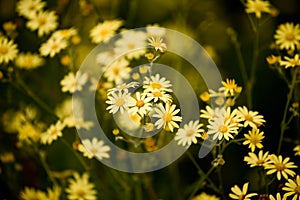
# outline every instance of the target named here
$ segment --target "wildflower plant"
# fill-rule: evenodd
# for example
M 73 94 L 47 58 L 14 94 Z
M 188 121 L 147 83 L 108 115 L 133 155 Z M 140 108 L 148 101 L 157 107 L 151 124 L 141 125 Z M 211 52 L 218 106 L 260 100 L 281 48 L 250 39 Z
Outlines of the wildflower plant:
M 179 6 L 174 10 L 174 20 L 159 24 L 145 24 L 144 28 L 131 29 L 138 21 L 138 5 L 149 5 L 141 1 L 116 1 L 108 3 L 85 0 L 72 1 L 18 0 L 9 20 L 1 19 L 0 40 L 0 80 L 1 96 L 0 100 L 1 120 L 0 174 L 1 180 L 0 199 L 79 199 L 83 200 L 104 199 L 178 199 L 225 200 L 229 199 L 248 200 L 263 200 L 300 199 L 299 157 L 300 153 L 299 107 L 300 25 L 294 21 L 283 22 L 275 26 L 274 18 L 280 17 L 280 10 L 273 2 L 265 0 L 241 0 L 243 16 L 248 18 L 249 31 L 245 45 L 241 35 L 242 31 L 230 27 L 223 21 L 216 26 L 222 29 L 222 37 L 212 39 L 218 41 L 225 37 L 231 42 L 229 48 L 233 48 L 235 54 L 229 62 L 239 66 L 234 75 L 221 75 L 219 71 L 226 72 L 226 61 L 218 51 L 224 51 L 223 47 L 216 51 L 205 37 L 205 32 L 214 30 L 206 27 L 217 19 L 217 14 L 205 12 L 203 23 L 188 15 L 199 14 L 200 4 L 205 7 L 206 3 L 191 1 L 189 7 L 186 2 L 166 1 L 166 5 Z M 279 95 L 274 97 L 272 92 L 262 91 L 268 84 L 265 78 L 259 76 L 262 71 L 278 76 L 285 90 L 276 89 Z M 264 107 L 273 106 L 277 99 L 284 103 L 282 111 L 277 103 L 270 114 Z M 162 25 L 173 27 L 187 34 L 163 27 Z M 268 98 L 268 106 L 260 102 L 264 98 Z M 249 43 L 253 44 L 252 53 L 247 50 Z M 203 49 L 197 39 L 205 44 Z M 128 16 L 124 17 L 124 12 L 128 9 Z M 273 33 L 265 31 L 266 27 Z M 147 12 L 139 14 L 147 16 Z M 215 63 L 223 70 L 218 69 Z

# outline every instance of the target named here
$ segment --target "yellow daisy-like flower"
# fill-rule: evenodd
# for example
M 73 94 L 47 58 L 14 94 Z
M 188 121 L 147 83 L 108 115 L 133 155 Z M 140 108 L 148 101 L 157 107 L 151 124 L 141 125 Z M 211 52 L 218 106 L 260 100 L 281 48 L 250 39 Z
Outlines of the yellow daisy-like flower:
M 46 3 L 40 0 L 19 0 L 17 4 L 16 9 L 19 14 L 20 15 L 30 19 L 35 17 L 36 13 L 40 11 L 45 7 Z
M 50 200 L 60 200 L 61 190 L 61 188 L 59 186 L 55 185 L 54 185 L 53 189 L 48 188 L 47 191 L 47 199 Z
M 89 175 L 86 173 L 84 173 L 81 177 L 77 172 L 73 174 L 74 178 L 75 179 L 70 179 L 68 180 L 69 184 L 68 188 L 66 188 L 67 198 L 70 200 L 96 200 L 97 198 L 96 193 L 97 195 L 97 191 L 93 188 L 95 188 L 95 185 L 94 184 L 89 182 Z
M 243 186 L 242 190 L 236 185 L 230 189 L 234 193 L 230 193 L 229 196 L 231 199 L 246 200 L 251 200 L 250 198 L 257 195 L 257 193 L 253 193 L 247 194 L 248 188 L 249 183 L 245 183 Z
M 98 23 L 96 26 L 91 29 L 90 34 L 90 35 L 92 42 L 98 44 L 102 42 L 106 42 L 111 38 L 113 37 L 116 31 L 123 23 L 123 21 L 119 20 L 107 20 L 102 23 Z
M 258 157 L 255 153 L 251 152 L 248 153 L 249 156 L 245 156 L 244 159 L 245 163 L 246 161 L 249 166 L 250 164 L 250 167 L 263 166 L 263 167 L 267 165 L 270 160 L 269 156 L 269 152 L 263 153 L 263 150 L 260 150 L 258 154 Z
M 281 60 L 281 56 L 269 55 L 271 56 L 266 57 L 266 61 L 267 61 L 269 65 L 273 65 L 280 62 Z
M 154 109 L 156 113 L 152 116 L 159 119 L 155 122 L 155 126 L 159 129 L 162 128 L 166 129 L 167 127 L 172 133 L 174 129 L 175 128 L 179 128 L 179 126 L 177 123 L 182 121 L 182 117 L 180 116 L 176 116 L 180 111 L 180 109 L 176 109 L 176 105 L 174 104 L 166 103 L 164 107 L 162 103 L 160 103 L 157 108 L 154 108 Z
M 220 89 L 220 91 L 224 91 L 225 95 L 228 96 L 233 96 L 237 93 L 240 93 L 241 91 L 241 87 L 240 87 L 236 84 L 234 79 L 226 79 L 226 83 L 225 81 L 222 81 L 223 88 L 222 86 Z
M 279 192 L 278 194 L 277 192 L 276 197 L 276 198 L 272 196 L 274 195 L 269 195 L 269 199 L 272 200 L 283 200 L 286 198 L 282 198 Z
M 108 152 L 110 151 L 110 147 L 104 144 L 104 141 L 100 140 L 98 140 L 95 136 L 92 140 L 88 139 L 82 140 L 82 144 L 79 144 L 78 146 L 78 150 L 83 153 L 84 156 L 90 158 L 88 159 L 92 159 L 94 156 L 100 160 L 101 160 L 104 158 L 109 158 L 110 156 Z
M 258 129 L 253 128 L 250 132 L 249 130 L 249 134 L 244 134 L 244 136 L 246 139 L 243 143 L 243 145 L 248 145 L 249 143 L 249 148 L 251 148 L 251 150 L 253 153 L 256 147 L 260 149 L 264 146 L 261 143 L 265 136 L 263 134 L 265 133 L 263 132 Z
M 275 41 L 276 44 L 280 46 L 278 47 L 281 49 L 291 50 L 295 50 L 295 46 L 298 46 L 300 43 L 300 29 L 299 24 L 294 25 L 293 23 L 284 23 L 286 24 L 281 24 L 276 31 L 276 34 L 274 35 Z
M 65 125 L 65 124 L 60 121 L 57 121 L 56 124 L 52 124 L 47 130 L 46 132 L 42 134 L 41 139 L 41 143 L 44 144 L 48 144 L 50 145 L 55 139 L 56 141 L 58 137 L 62 137 L 62 130 L 64 129 Z
M 15 60 L 15 63 L 18 68 L 25 69 L 29 70 L 37 68 L 44 64 L 44 60 L 39 54 L 28 52 L 26 53 L 20 53 Z
M 10 61 L 14 60 L 16 57 L 18 53 L 17 45 L 15 44 L 14 44 L 13 40 L 8 40 L 6 37 L 0 36 L 0 64 L 4 63 L 8 63 Z
M 222 140 L 224 138 L 227 140 L 233 139 L 234 137 L 232 134 L 236 135 L 238 132 L 238 127 L 235 123 L 231 123 L 231 119 L 226 119 L 225 116 L 220 116 L 220 117 L 210 120 L 209 119 L 209 123 L 207 126 L 208 130 L 207 133 L 208 135 L 212 134 L 214 140 L 218 138 L 218 140 Z
M 204 192 L 203 192 L 198 195 L 192 198 L 192 200 L 220 200 L 220 198 L 214 195 L 211 195 Z
M 262 125 L 266 121 L 262 118 L 264 117 L 257 112 L 258 111 L 254 111 L 248 110 L 249 109 L 245 106 L 241 107 L 239 107 L 233 111 L 236 112 L 236 115 L 241 118 L 244 122 L 244 127 L 251 126 L 249 127 L 256 128 Z
M 293 162 L 289 162 L 290 158 L 288 157 L 287 156 L 284 160 L 281 155 L 277 156 L 273 154 L 273 155 L 270 156 L 270 161 L 265 167 L 266 170 L 268 170 L 266 174 L 268 175 L 272 174 L 276 172 L 277 174 L 277 179 L 280 180 L 282 175 L 285 179 L 288 179 L 288 175 L 293 177 L 296 173 L 290 169 L 297 168 L 297 167 Z
M 26 26 L 32 31 L 38 30 L 38 36 L 41 37 L 49 33 L 57 28 L 58 24 L 57 20 L 58 18 L 54 11 L 40 11 L 32 18 L 26 23 Z
M 68 46 L 67 39 L 66 41 L 63 37 L 51 36 L 46 42 L 42 44 L 39 50 L 41 55 L 44 56 L 50 56 L 51 58 L 53 57 L 64 49 Z
M 255 13 L 256 18 L 261 18 L 262 13 L 270 13 L 271 11 L 270 6 L 271 8 L 269 1 L 256 0 L 248 0 L 246 3 L 246 13 Z
M 293 68 L 297 66 L 300 66 L 300 63 L 299 54 L 295 54 L 294 58 L 290 58 L 286 56 L 284 58 L 285 60 L 280 61 L 280 65 L 282 66 L 286 66 L 284 67 L 286 68 L 292 67 Z
M 46 194 L 42 191 L 34 189 L 34 188 L 29 187 L 25 187 L 24 190 L 21 191 L 20 195 L 20 199 L 23 200 L 32 200 L 36 199 L 41 200 L 47 199 L 47 198 Z
M 160 37 L 150 37 L 152 38 L 148 38 L 148 45 L 155 48 L 156 51 L 165 52 L 167 48 L 166 44 L 164 43 L 162 38 Z
M 295 152 L 295 156 L 300 156 L 300 145 L 298 145 L 293 149 Z
M 293 200 L 297 200 L 297 199 L 299 200 L 300 198 L 300 176 L 298 175 L 297 175 L 295 180 L 289 179 L 288 178 L 288 182 L 285 183 L 285 187 L 282 188 L 282 190 L 287 191 L 284 195 L 284 198 L 286 198 L 292 195 L 294 195 L 292 199 Z

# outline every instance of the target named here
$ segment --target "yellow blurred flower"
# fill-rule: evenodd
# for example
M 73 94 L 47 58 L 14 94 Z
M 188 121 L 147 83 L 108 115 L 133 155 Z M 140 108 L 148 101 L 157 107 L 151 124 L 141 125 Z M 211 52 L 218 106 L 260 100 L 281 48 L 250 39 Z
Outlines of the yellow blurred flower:
M 271 56 L 266 57 L 266 61 L 267 61 L 269 65 L 273 65 L 280 62 L 281 60 L 281 56 L 269 55 Z
M 50 126 L 47 130 L 47 131 L 42 134 L 41 139 L 41 143 L 44 144 L 53 144 L 51 143 L 59 138 L 57 137 L 62 137 L 62 131 L 65 127 L 65 125 L 60 121 L 58 121 L 54 124 L 50 125 Z
M 16 11 L 17 11 L 19 15 L 24 16 L 24 17 L 32 19 L 33 18 L 36 16 L 37 12 L 42 11 L 46 4 L 47 3 L 40 0 L 19 0 L 16 7 Z
M 271 11 L 270 7 L 271 7 L 270 3 L 269 1 L 255 0 L 247 0 L 246 5 L 246 13 L 255 13 L 256 18 L 261 18 L 262 13 L 270 13 Z
M 296 46 L 300 44 L 300 29 L 299 24 L 294 25 L 293 23 L 286 23 L 284 24 L 280 24 L 278 27 L 274 36 L 275 40 L 275 43 L 280 46 L 279 47 L 280 49 L 291 50 L 295 50 L 295 46 Z
M 46 200 L 47 198 L 46 194 L 43 191 L 37 190 L 33 188 L 29 187 L 25 187 L 20 193 L 20 199 L 23 200 L 31 200 L 35 199 L 42 200 Z
M 15 63 L 18 68 L 25 69 L 29 70 L 37 68 L 43 65 L 44 64 L 44 60 L 40 55 L 35 53 L 28 52 L 26 53 L 21 53 L 16 57 L 15 62 Z
M 4 63 L 8 63 L 10 61 L 14 60 L 16 57 L 18 53 L 17 45 L 16 44 L 15 45 L 13 40 L 8 40 L 6 37 L 0 36 L 0 64 Z
M 116 31 L 123 23 L 123 21 L 121 20 L 108 20 L 101 23 L 99 23 L 90 30 L 90 37 L 93 43 L 94 43 L 98 44 L 102 42 L 106 42 L 115 35 Z
M 293 149 L 295 152 L 295 156 L 300 156 L 300 145 L 298 145 Z
M 220 198 L 214 195 L 211 195 L 204 192 L 203 192 L 198 195 L 192 198 L 192 200 L 220 200 Z
M 294 58 L 290 58 L 286 56 L 284 58 L 285 60 L 280 61 L 280 65 L 285 67 L 286 68 L 292 67 L 293 68 L 299 66 L 300 66 L 300 63 L 299 54 L 295 54 Z

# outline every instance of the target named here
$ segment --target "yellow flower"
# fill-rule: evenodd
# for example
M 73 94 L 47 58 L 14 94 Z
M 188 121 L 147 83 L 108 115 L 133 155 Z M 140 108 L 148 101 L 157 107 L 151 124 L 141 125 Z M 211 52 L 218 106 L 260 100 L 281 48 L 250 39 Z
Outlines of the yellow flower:
M 18 51 L 17 46 L 18 45 L 14 44 L 13 40 L 8 40 L 6 37 L 0 36 L 0 64 L 4 63 L 8 63 L 10 61 L 14 60 L 17 55 Z
M 282 66 L 286 66 L 284 67 L 286 68 L 292 67 L 293 68 L 297 66 L 300 66 L 300 63 L 299 54 L 295 54 L 294 58 L 290 58 L 286 56 L 284 57 L 285 59 L 286 60 L 280 61 L 280 65 Z
M 47 198 L 46 194 L 42 191 L 34 189 L 35 188 L 25 187 L 24 190 L 21 191 L 20 195 L 20 199 L 23 200 L 35 200 L 33 199 L 42 200 L 46 200 Z
M 282 190 L 287 191 L 284 195 L 284 198 L 286 198 L 292 195 L 294 195 L 292 200 L 297 200 L 297 199 L 299 200 L 300 198 L 300 176 L 298 175 L 297 175 L 295 180 L 289 179 L 288 178 L 288 182 L 285 183 L 285 188 L 284 186 Z
M 98 198 L 96 197 L 97 191 L 93 188 L 95 188 L 95 185 L 94 184 L 89 182 L 89 175 L 86 173 L 84 173 L 81 177 L 77 172 L 73 174 L 74 178 L 75 179 L 70 179 L 68 180 L 69 184 L 67 189 L 66 187 L 67 198 L 70 200 L 95 200 Z
M 245 106 L 241 107 L 239 107 L 233 112 L 236 112 L 236 115 L 241 118 L 244 122 L 244 127 L 251 126 L 249 127 L 256 128 L 262 125 L 265 121 L 263 118 L 264 117 L 257 112 L 258 111 L 254 111 L 248 110 L 249 109 Z
M 265 13 L 270 13 L 271 11 L 270 6 L 271 8 L 269 1 L 254 0 L 248 0 L 246 3 L 246 13 L 255 13 L 256 18 L 261 18 L 261 14 L 264 12 Z
M 123 23 L 123 21 L 119 20 L 108 20 L 101 23 L 99 23 L 94 27 L 90 30 L 90 35 L 92 42 L 98 44 L 102 42 L 106 42 L 111 38 L 113 37 L 116 31 Z
M 295 152 L 295 156 L 300 156 L 300 145 L 298 145 L 293 149 Z
M 210 100 L 210 96 L 208 92 L 207 91 L 203 92 L 200 96 L 200 99 L 205 102 L 208 102 Z
M 15 63 L 18 68 L 30 70 L 39 67 L 44 64 L 44 60 L 39 54 L 27 52 L 28 53 L 20 53 L 17 57 L 15 61 Z
M 214 195 L 211 195 L 204 192 L 203 192 L 198 195 L 192 198 L 192 200 L 220 200 L 220 198 Z
M 48 56 L 53 57 L 64 49 L 68 46 L 67 40 L 61 37 L 55 37 L 51 36 L 46 42 L 42 44 L 39 50 L 41 55 L 44 56 Z
M 44 144 L 48 144 L 50 145 L 55 139 L 56 141 L 58 137 L 62 137 L 62 130 L 64 129 L 65 125 L 65 124 L 60 121 L 57 121 L 56 124 L 52 124 L 47 130 L 46 132 L 42 134 L 41 139 L 41 143 Z
M 291 50 L 295 50 L 295 46 L 296 46 L 300 45 L 300 29 L 299 24 L 294 25 L 293 23 L 280 24 L 276 31 L 276 32 L 275 36 L 274 34 L 275 42 L 278 46 L 279 44 L 279 48 L 282 49 Z
M 250 164 L 250 167 L 261 166 L 266 166 L 268 163 L 270 159 L 269 156 L 269 152 L 263 153 L 263 152 L 261 149 L 258 154 L 258 157 L 255 153 L 251 152 L 248 153 L 249 156 L 245 156 L 244 159 L 245 163 L 246 161 L 249 166 Z
M 53 188 L 53 189 L 48 188 L 47 191 L 47 200 L 60 200 L 61 190 L 62 189 L 58 186 L 56 184 Z
M 253 193 L 247 194 L 248 188 L 248 184 L 250 183 L 245 183 L 243 186 L 242 190 L 236 185 L 230 189 L 234 193 L 230 193 L 229 196 L 231 199 L 246 200 L 251 200 L 250 198 L 257 195 L 257 193 Z
M 293 177 L 296 173 L 290 169 L 294 168 L 298 168 L 297 167 L 293 162 L 289 162 L 290 158 L 288 157 L 287 156 L 284 160 L 281 155 L 277 156 L 273 154 L 273 155 L 270 156 L 270 161 L 265 167 L 266 170 L 268 170 L 266 174 L 268 175 L 272 174 L 276 172 L 277 174 L 277 179 L 280 180 L 282 175 L 285 179 L 288 179 L 288 175 L 292 176 Z
M 46 3 L 41 1 L 42 0 L 19 0 L 17 4 L 16 9 L 19 14 L 20 15 L 30 19 L 35 17 L 37 12 L 41 11 L 44 7 L 45 7 Z
M 15 158 L 13 153 L 11 152 L 7 152 L 5 153 L 1 153 L 0 156 L 0 161 L 3 163 L 10 163 L 15 161 Z
M 149 41 L 148 45 L 155 48 L 156 51 L 165 52 L 167 48 L 166 44 L 164 43 L 162 38 L 160 37 L 150 37 L 152 38 L 148 38 L 148 43 Z
M 251 148 L 251 150 L 253 153 L 256 147 L 261 149 L 264 146 L 261 143 L 263 138 L 266 137 L 262 134 L 264 134 L 264 132 L 260 132 L 260 130 L 258 129 L 253 128 L 250 132 L 249 130 L 249 134 L 244 134 L 244 136 L 246 139 L 243 143 L 243 145 L 245 145 L 249 144 L 249 148 Z
M 273 65 L 280 62 L 281 60 L 281 56 L 280 56 L 271 55 L 267 57 L 266 60 L 267 61 L 269 65 Z
M 227 77 L 226 81 L 227 82 L 223 81 L 222 82 L 223 87 L 220 88 L 220 91 L 224 91 L 225 95 L 228 96 L 233 96 L 237 93 L 240 93 L 242 89 L 236 84 L 234 79 L 228 79 Z
M 78 150 L 83 153 L 84 156 L 90 158 L 88 159 L 93 159 L 91 158 L 95 157 L 100 160 L 101 160 L 104 158 L 109 158 L 110 156 L 108 152 L 110 151 L 110 147 L 104 144 L 104 141 L 100 140 L 98 140 L 95 136 L 92 140 L 88 139 L 86 139 L 82 140 L 82 144 L 79 144 L 78 146 Z

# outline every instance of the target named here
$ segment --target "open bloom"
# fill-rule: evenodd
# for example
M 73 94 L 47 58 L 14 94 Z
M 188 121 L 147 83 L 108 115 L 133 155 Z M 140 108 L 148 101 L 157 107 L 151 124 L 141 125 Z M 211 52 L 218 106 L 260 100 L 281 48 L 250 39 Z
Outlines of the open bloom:
M 99 23 L 90 30 L 90 37 L 93 43 L 94 43 L 98 44 L 102 42 L 106 42 L 113 37 L 116 31 L 123 23 L 123 21 L 119 20 L 106 20 L 105 22 Z
M 239 108 L 235 109 L 236 115 L 242 119 L 243 122 L 244 120 L 244 127 L 251 126 L 249 127 L 256 128 L 262 125 L 266 121 L 262 118 L 264 117 L 257 112 L 258 111 L 254 111 L 248 110 L 249 109 L 245 106 L 241 107 L 237 107 Z
M 139 113 L 138 114 L 142 116 L 143 116 L 147 114 L 147 112 L 152 110 L 152 104 L 150 103 L 151 99 L 152 98 L 147 97 L 139 92 L 136 92 L 136 99 L 134 99 L 136 104 L 127 111 L 133 114 Z
M 204 132 L 204 130 L 200 128 L 204 125 L 199 123 L 199 120 L 195 120 L 197 121 L 191 121 L 187 124 L 185 124 L 183 128 L 180 128 L 176 134 L 174 139 L 177 141 L 178 139 L 178 145 L 186 146 L 186 145 L 190 146 L 192 143 L 196 144 L 197 142 L 197 137 L 201 138 L 201 132 Z
M 47 130 L 46 132 L 42 134 L 41 139 L 41 143 L 46 144 L 51 144 L 53 141 L 58 139 L 58 137 L 62 137 L 63 133 L 62 135 L 62 130 L 63 130 L 65 126 L 61 121 L 57 121 L 56 124 L 51 125 Z
M 47 199 L 47 197 L 45 193 L 43 191 L 37 190 L 33 188 L 29 187 L 25 187 L 21 192 L 20 195 L 20 199 L 23 200 L 40 199 Z
M 16 57 L 15 63 L 18 68 L 30 70 L 30 69 L 34 69 L 38 67 L 39 67 L 44 64 L 44 60 L 39 54 L 27 52 L 28 53 L 20 53 L 17 58 Z
M 55 56 L 57 54 L 61 52 L 61 50 L 65 49 L 68 45 L 67 40 L 66 40 L 62 37 L 53 36 L 53 34 L 46 42 L 42 44 L 39 50 L 41 55 L 44 56 L 50 56 L 51 58 Z
M 277 156 L 273 154 L 270 158 L 270 162 L 265 166 L 265 169 L 268 170 L 266 174 L 268 175 L 272 174 L 276 172 L 278 181 L 279 180 L 281 180 L 281 176 L 282 176 L 286 179 L 288 179 L 288 175 L 293 177 L 296 173 L 292 170 L 290 169 L 297 168 L 297 167 L 293 162 L 289 162 L 290 158 L 288 157 L 287 156 L 284 160 L 283 157 L 281 155 Z
M 150 37 L 152 38 L 148 38 L 149 46 L 154 47 L 156 51 L 165 52 L 167 48 L 166 44 L 164 43 L 162 38 L 160 37 Z
M 286 23 L 284 24 L 280 24 L 278 27 L 274 36 L 275 40 L 275 43 L 280 46 L 278 47 L 281 49 L 291 50 L 295 50 L 295 46 L 296 46 L 300 44 L 300 29 L 299 24 L 294 25 L 293 23 Z
M 242 190 L 236 185 L 230 189 L 234 193 L 230 193 L 229 196 L 231 199 L 246 200 L 251 200 L 251 196 L 252 197 L 257 195 L 257 193 L 253 193 L 247 194 L 248 188 L 249 183 L 245 183 L 243 186 Z
M 268 163 L 270 159 L 269 156 L 269 152 L 267 152 L 263 153 L 263 150 L 260 150 L 258 154 L 258 155 L 252 152 L 249 152 L 247 157 L 246 155 L 244 158 L 244 161 L 247 162 L 248 165 L 250 165 L 250 167 L 262 166 L 265 167 Z
M 99 159 L 101 160 L 104 158 L 109 158 L 110 156 L 108 152 L 110 151 L 110 147 L 106 145 L 103 144 L 105 143 L 101 140 L 98 140 L 95 136 L 92 140 L 86 139 L 82 140 L 82 144 L 79 144 L 78 149 L 79 151 L 83 153 L 84 156 L 89 158 L 90 159 L 94 157 L 94 156 Z
M 17 45 L 15 44 L 14 44 L 13 40 L 8 40 L 6 37 L 0 36 L 0 64 L 5 63 L 9 63 L 7 62 L 11 61 L 16 58 L 16 57 L 18 53 Z
M 122 83 L 122 81 L 129 78 L 131 69 L 129 66 L 129 62 L 124 58 L 117 60 L 110 65 L 108 67 L 105 71 L 103 75 L 105 77 L 109 80 L 107 81 L 112 81 L 118 84 Z
M 176 105 L 174 104 L 166 103 L 165 106 L 165 108 L 161 102 L 156 109 L 155 107 L 154 109 L 156 113 L 152 116 L 159 119 L 155 122 L 155 126 L 159 129 L 162 128 L 166 129 L 167 127 L 172 133 L 174 129 L 175 128 L 179 128 L 179 126 L 177 123 L 182 121 L 182 117 L 180 116 L 176 116 L 180 111 L 180 109 L 176 109 Z
M 171 87 L 172 85 L 169 80 L 168 80 L 164 77 L 160 77 L 160 74 L 156 74 L 150 77 L 151 78 L 145 77 L 144 83 L 143 81 L 144 86 L 142 87 L 146 90 L 143 92 L 150 92 L 156 90 L 169 92 L 173 92 L 172 91 Z
M 285 198 L 281 198 L 281 196 L 279 192 L 278 194 L 277 192 L 276 197 L 276 198 L 272 196 L 274 195 L 269 195 L 269 199 L 272 200 L 282 200 Z
M 18 13 L 20 15 L 30 19 L 34 18 L 37 12 L 42 11 L 46 4 L 47 3 L 40 0 L 21 0 L 17 2 L 16 10 Z
M 299 200 L 300 198 L 300 176 L 298 175 L 297 175 L 295 180 L 291 179 L 288 179 L 288 182 L 285 183 L 285 187 L 284 187 L 281 189 L 287 192 L 284 194 L 284 198 L 286 198 L 290 196 L 294 195 L 292 199 L 293 200 Z
M 236 84 L 234 79 L 226 79 L 226 83 L 225 81 L 222 81 L 222 85 L 223 85 L 219 90 L 224 92 L 226 96 L 234 96 L 236 94 L 240 93 L 242 89 L 242 87 L 241 87 Z
M 256 18 L 261 18 L 261 14 L 264 13 L 270 13 L 271 11 L 270 6 L 271 8 L 269 1 L 256 0 L 247 0 L 246 5 L 246 13 L 255 13 Z
M 84 173 L 81 177 L 77 172 L 72 176 L 75 178 L 70 178 L 68 181 L 69 184 L 65 191 L 66 191 L 68 199 L 71 200 L 96 200 L 97 198 L 96 193 L 97 195 L 97 191 L 93 188 L 95 188 L 95 185 L 94 184 L 89 182 L 89 175 L 86 173 Z
M 85 73 L 82 74 L 79 70 L 76 74 L 76 77 L 75 74 L 72 72 L 71 72 L 64 77 L 60 82 L 60 83 L 62 87 L 62 92 L 68 92 L 73 93 L 76 91 L 81 91 L 84 84 L 87 82 L 88 77 L 89 76 Z
M 226 118 L 222 116 L 219 117 L 211 120 L 209 120 L 209 124 L 207 126 L 208 129 L 207 134 L 212 134 L 214 140 L 218 138 L 218 140 L 222 140 L 224 138 L 227 140 L 231 139 L 229 138 L 234 138 L 234 136 L 232 134 L 236 135 L 238 132 L 238 127 L 235 123 L 231 123 L 231 120 Z
M 108 112 L 113 114 L 117 113 L 119 111 L 122 113 L 124 113 L 124 111 L 128 111 L 129 107 L 131 107 L 135 105 L 135 101 L 130 95 L 130 93 L 126 93 L 119 92 L 115 93 L 111 93 L 108 97 L 108 101 L 107 99 L 106 102 L 108 104 L 111 104 L 105 109 L 110 111 Z
M 36 15 L 27 22 L 26 25 L 31 31 L 33 31 L 37 30 L 38 32 L 38 36 L 41 37 L 44 35 L 49 34 L 49 33 L 57 28 L 58 24 L 57 20 L 58 18 L 54 11 L 39 11 Z
M 284 67 L 286 68 L 292 67 L 293 68 L 297 66 L 300 66 L 300 63 L 299 54 L 295 54 L 294 58 L 290 58 L 286 56 L 285 57 L 284 56 L 285 60 L 280 61 L 280 65 L 282 66 L 286 66 Z
M 263 147 L 262 143 L 261 143 L 265 136 L 264 135 L 263 136 L 264 132 L 260 132 L 260 130 L 258 129 L 253 128 L 248 134 L 244 134 L 244 136 L 246 139 L 243 143 L 243 145 L 245 145 L 249 144 L 249 147 L 253 153 L 256 147 L 260 149 Z

